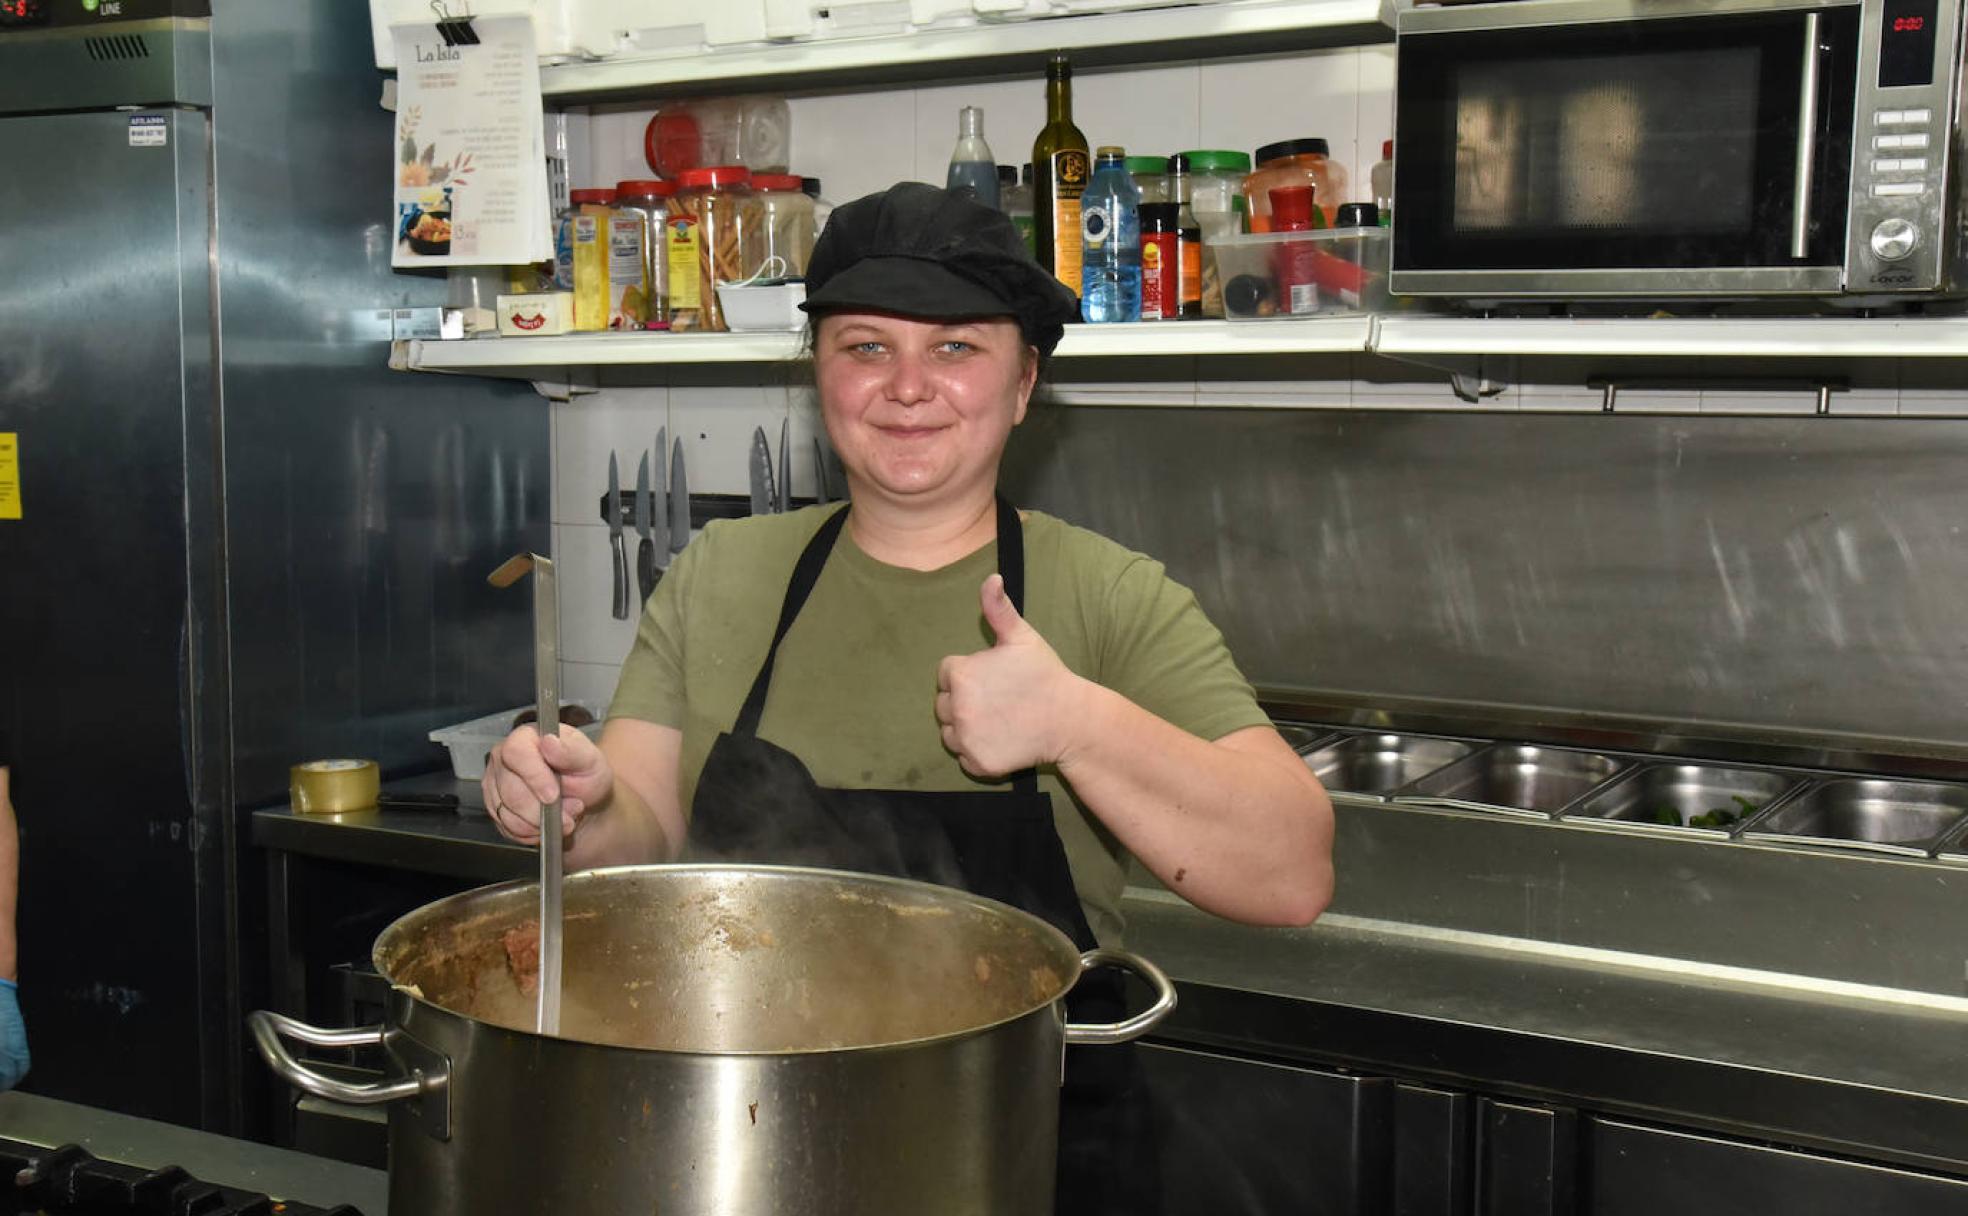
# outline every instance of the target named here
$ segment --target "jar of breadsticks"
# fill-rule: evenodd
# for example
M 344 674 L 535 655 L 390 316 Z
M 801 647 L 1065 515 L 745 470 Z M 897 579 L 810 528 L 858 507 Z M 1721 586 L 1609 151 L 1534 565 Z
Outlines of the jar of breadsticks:
M 715 291 L 716 284 L 745 279 L 743 226 L 751 221 L 749 171 L 737 165 L 688 169 L 681 173 L 667 223 L 667 241 L 672 331 L 726 329 Z

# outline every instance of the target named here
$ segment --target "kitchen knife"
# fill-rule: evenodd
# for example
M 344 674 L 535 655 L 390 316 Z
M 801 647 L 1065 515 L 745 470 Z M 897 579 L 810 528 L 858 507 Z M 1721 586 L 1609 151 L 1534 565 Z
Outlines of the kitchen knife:
M 637 554 L 637 580 L 641 603 L 646 603 L 654 588 L 656 573 L 652 527 L 652 503 L 649 454 L 644 452 L 639 462 L 634 508 L 634 525 L 639 538 Z
M 789 417 L 782 419 L 779 448 L 778 474 L 776 484 L 776 493 L 775 512 L 784 513 L 790 510 L 791 490 L 791 470 Z
M 670 479 L 668 488 L 670 509 L 669 514 L 670 552 L 673 557 L 682 551 L 689 541 L 691 530 L 691 516 L 682 442 L 678 439 L 673 441 L 671 456 Z
M 656 576 L 659 580 L 668 563 L 669 509 L 666 475 L 668 446 L 667 427 L 662 427 L 657 432 L 653 456 L 652 485 L 652 529 L 658 542 L 655 547 Z
M 616 620 L 628 620 L 627 559 L 619 499 L 619 479 L 616 455 L 612 450 L 609 455 L 607 492 L 608 518 L 613 570 L 612 612 Z
M 813 441 L 815 497 L 818 504 L 827 504 L 832 501 L 828 485 L 827 463 L 822 441 L 816 436 Z
M 765 433 L 762 427 L 755 429 L 751 444 L 748 468 L 751 513 L 756 516 L 771 513 L 774 509 L 773 477 L 770 454 Z

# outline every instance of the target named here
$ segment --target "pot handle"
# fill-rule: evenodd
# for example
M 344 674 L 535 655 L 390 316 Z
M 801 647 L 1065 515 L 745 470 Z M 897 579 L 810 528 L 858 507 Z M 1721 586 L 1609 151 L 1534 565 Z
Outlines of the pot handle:
M 1103 965 L 1117 966 L 1133 972 L 1149 982 L 1156 992 L 1156 1000 L 1147 1010 L 1119 1022 L 1082 1024 L 1069 1022 L 1065 1027 L 1066 1044 L 1109 1045 L 1131 1041 L 1146 1033 L 1162 1020 L 1176 1006 L 1177 994 L 1172 982 L 1161 969 L 1144 958 L 1127 951 L 1102 947 L 1083 953 L 1081 957 L 1081 973 Z
M 282 1036 L 315 1046 L 341 1048 L 381 1046 L 387 1034 L 383 1026 L 325 1030 L 270 1011 L 260 1010 L 248 1015 L 249 1027 L 260 1054 L 276 1074 L 298 1089 L 321 1098 L 352 1105 L 380 1105 L 442 1091 L 449 1079 L 445 1069 L 413 1068 L 409 1076 L 386 1082 L 353 1083 L 314 1071 L 288 1051 Z

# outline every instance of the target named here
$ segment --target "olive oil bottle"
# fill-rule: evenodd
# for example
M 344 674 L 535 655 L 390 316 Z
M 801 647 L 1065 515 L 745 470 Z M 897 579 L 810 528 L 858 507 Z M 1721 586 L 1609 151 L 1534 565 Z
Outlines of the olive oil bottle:
M 1035 248 L 1039 262 L 1077 295 L 1081 290 L 1081 198 L 1088 180 L 1090 164 L 1088 141 L 1072 120 L 1071 68 L 1065 54 L 1054 54 L 1047 65 L 1047 121 L 1035 140 L 1032 159 Z

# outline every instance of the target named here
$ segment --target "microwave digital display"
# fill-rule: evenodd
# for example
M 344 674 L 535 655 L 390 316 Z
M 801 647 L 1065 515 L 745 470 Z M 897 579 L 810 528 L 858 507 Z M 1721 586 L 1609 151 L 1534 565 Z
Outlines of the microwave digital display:
M 1934 61 L 1937 43 L 1938 0 L 1885 0 L 1882 17 L 1878 83 L 1882 87 L 1928 86 L 1934 83 Z

